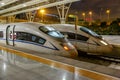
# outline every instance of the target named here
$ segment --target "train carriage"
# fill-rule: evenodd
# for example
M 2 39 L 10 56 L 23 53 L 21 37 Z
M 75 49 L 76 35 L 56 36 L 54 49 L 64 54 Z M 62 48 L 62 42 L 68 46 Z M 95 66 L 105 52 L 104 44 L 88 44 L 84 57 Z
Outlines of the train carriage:
M 73 57 L 77 56 L 77 51 L 71 43 L 58 31 L 51 27 L 47 26 L 43 24 L 30 22 L 25 22 L 23 23 L 17 23 L 5 24 L 1 24 L 0 27 L 0 43 L 3 44 L 15 47 L 18 47 L 32 50 L 37 51 L 41 53 L 45 53 L 50 54 L 59 55 L 69 57 Z
M 81 26 L 77 26 L 77 30 L 75 30 L 75 25 L 69 24 L 52 24 L 48 25 L 56 29 L 57 30 L 58 30 L 65 35 L 66 35 L 70 42 L 76 47 L 80 54 L 82 53 L 84 54 L 88 53 L 86 54 L 99 55 L 106 55 L 111 52 L 113 48 L 111 44 L 110 44 L 105 40 L 101 37 L 103 36 L 97 34 L 93 31 L 85 27 Z

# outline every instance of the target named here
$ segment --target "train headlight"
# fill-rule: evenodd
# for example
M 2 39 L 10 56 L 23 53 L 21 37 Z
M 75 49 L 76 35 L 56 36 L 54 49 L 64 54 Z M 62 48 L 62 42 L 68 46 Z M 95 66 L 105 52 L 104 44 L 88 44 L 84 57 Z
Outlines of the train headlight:
M 70 49 L 66 46 L 63 46 L 65 50 L 69 51 L 68 50 Z
M 105 45 L 109 45 L 107 43 L 101 40 L 100 42 Z

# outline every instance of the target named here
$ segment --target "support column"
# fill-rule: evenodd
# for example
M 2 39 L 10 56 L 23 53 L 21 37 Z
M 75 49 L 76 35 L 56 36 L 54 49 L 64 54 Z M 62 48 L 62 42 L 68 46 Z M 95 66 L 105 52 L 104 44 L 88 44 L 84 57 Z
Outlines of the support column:
M 30 11 L 32 12 L 27 12 L 26 15 L 28 21 L 33 22 L 36 14 L 36 11 Z
M 16 15 L 11 15 L 13 16 L 8 16 L 6 21 L 7 23 L 11 23 L 15 21 Z
M 70 3 L 67 5 L 64 4 L 56 6 L 57 8 L 57 9 L 60 19 L 61 24 L 65 24 L 68 12 L 71 5 L 71 3 Z

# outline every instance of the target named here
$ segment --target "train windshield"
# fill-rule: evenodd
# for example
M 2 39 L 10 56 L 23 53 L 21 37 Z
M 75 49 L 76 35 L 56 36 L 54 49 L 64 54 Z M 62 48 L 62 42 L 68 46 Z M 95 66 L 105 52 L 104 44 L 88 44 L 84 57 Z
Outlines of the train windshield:
M 58 31 L 51 27 L 45 26 L 40 26 L 39 29 L 43 32 L 53 37 L 60 38 L 64 38 L 64 36 Z
M 84 32 L 89 34 L 95 37 L 102 38 L 102 37 L 93 31 L 89 29 L 84 27 L 80 27 L 80 30 L 84 31 Z

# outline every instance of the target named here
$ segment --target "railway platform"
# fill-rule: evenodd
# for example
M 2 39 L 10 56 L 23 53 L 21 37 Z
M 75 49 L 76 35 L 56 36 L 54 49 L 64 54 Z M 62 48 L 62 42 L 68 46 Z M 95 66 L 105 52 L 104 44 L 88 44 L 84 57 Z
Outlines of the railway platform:
M 62 56 L 51 55 L 47 55 L 43 54 L 33 51 L 17 48 L 11 46 L 7 46 L 0 44 L 0 80 L 120 80 L 120 71 L 115 69 L 110 68 L 103 66 L 98 65 L 85 62 L 79 61 L 70 58 L 60 57 Z
M 110 43 L 114 45 L 120 45 L 120 35 L 102 35 L 104 39 L 108 41 Z

